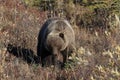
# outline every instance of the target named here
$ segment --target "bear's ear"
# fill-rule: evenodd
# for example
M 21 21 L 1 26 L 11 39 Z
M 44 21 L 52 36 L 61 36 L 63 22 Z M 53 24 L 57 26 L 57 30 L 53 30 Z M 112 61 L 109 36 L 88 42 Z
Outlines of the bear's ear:
M 63 33 L 59 33 L 59 35 L 63 40 L 64 38 L 64 34 Z

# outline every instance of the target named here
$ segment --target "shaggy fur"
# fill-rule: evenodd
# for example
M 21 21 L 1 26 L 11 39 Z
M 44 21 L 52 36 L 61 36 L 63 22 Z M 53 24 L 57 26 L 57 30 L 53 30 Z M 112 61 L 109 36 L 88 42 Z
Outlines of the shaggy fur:
M 37 54 L 39 56 L 42 63 L 42 66 L 44 66 L 52 64 L 56 66 L 58 66 L 59 63 L 62 67 L 64 64 L 67 60 L 68 55 L 72 52 L 70 51 L 73 51 L 74 46 L 75 38 L 74 32 L 72 28 L 68 22 L 68 21 L 63 19 L 57 18 L 53 19 L 50 19 L 45 22 L 40 31 L 38 38 Z M 49 59 L 45 59 L 48 57 L 51 56 L 50 61 Z

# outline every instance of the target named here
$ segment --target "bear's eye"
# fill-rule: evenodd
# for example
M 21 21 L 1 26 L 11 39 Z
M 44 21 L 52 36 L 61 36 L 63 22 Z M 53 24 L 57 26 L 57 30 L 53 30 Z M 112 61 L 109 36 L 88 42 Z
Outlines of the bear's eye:
M 64 39 L 64 34 L 63 33 L 59 33 L 59 36 Z

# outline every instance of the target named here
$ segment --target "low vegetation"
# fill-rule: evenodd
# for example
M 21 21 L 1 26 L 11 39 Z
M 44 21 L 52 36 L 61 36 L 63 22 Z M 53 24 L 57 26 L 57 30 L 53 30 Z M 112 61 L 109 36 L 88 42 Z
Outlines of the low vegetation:
M 29 0 L 1 0 L 0 3 L 0 79 L 3 80 L 119 80 L 120 76 L 120 27 L 119 14 L 119 7 L 118 3 L 120 3 L 119 0 L 105 0 L 100 2 L 97 0 L 90 1 L 88 0 L 81 0 L 81 2 L 76 2 L 73 0 L 68 0 L 68 2 L 64 2 L 64 7 L 59 4 L 59 6 L 54 5 L 54 9 L 50 10 L 50 9 L 43 10 L 38 7 L 38 3 L 43 0 L 34 0 L 39 2 L 37 2 L 31 3 L 29 7 Z M 69 59 L 68 63 L 66 63 L 65 68 L 66 69 L 60 70 L 54 70 L 52 66 L 51 67 L 43 68 L 39 63 L 38 65 L 37 57 L 36 53 L 38 32 L 42 25 L 48 17 L 63 17 L 69 20 L 74 29 L 76 37 L 76 46 L 77 50 L 74 53 Z M 118 20 L 113 15 L 117 15 Z M 55 0 L 58 1 L 59 3 L 59 0 Z M 107 3 L 109 2 L 110 4 Z

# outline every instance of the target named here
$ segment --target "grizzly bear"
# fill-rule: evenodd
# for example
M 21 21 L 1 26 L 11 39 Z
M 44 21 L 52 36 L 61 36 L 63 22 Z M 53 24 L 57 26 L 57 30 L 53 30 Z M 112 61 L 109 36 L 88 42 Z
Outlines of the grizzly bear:
M 63 67 L 64 65 L 67 61 L 69 55 L 71 54 L 75 47 L 75 35 L 73 29 L 67 20 L 59 18 L 54 18 L 52 19 L 48 19 L 43 25 L 39 33 L 38 39 L 37 52 L 38 57 L 39 57 L 42 64 L 42 66 L 47 66 L 52 65 L 60 67 Z

